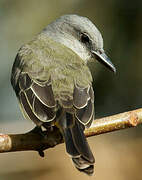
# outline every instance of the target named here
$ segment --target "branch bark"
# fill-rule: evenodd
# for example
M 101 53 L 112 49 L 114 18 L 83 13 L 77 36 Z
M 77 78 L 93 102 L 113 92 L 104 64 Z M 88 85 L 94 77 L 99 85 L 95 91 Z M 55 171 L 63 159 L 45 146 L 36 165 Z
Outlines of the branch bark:
M 24 134 L 0 134 L 0 153 L 17 151 L 21 151 L 34 150 L 39 152 L 40 156 L 44 156 L 43 150 L 56 146 L 58 144 L 63 143 L 63 138 L 61 134 L 58 129 L 54 126 L 53 131 L 45 131 L 41 133 L 39 133 L 40 131 L 36 128 Z M 131 127 L 134 127 L 140 124 L 142 124 L 142 108 L 135 110 L 118 114 L 111 116 L 94 120 L 90 128 L 86 130 L 85 131 L 85 136 L 88 137 L 97 135 L 114 131 Z

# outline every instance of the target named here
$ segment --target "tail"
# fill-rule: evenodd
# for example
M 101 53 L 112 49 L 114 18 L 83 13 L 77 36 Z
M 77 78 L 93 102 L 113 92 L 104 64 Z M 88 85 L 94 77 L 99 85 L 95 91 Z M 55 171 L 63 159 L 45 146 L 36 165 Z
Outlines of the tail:
M 79 123 L 77 119 L 72 115 L 66 112 L 60 121 L 60 127 L 61 127 L 65 142 L 66 146 L 66 150 L 69 155 L 70 155 L 75 166 L 78 170 L 87 174 L 88 175 L 92 175 L 94 171 L 94 161 L 95 163 L 94 157 L 91 151 L 83 131 L 84 129 L 83 125 Z

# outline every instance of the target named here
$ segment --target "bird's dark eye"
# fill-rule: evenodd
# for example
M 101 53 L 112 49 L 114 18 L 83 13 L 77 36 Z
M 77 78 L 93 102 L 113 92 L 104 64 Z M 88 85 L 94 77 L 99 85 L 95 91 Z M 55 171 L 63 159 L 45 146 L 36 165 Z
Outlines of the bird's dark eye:
M 81 35 L 81 42 L 84 43 L 89 43 L 90 41 L 89 37 L 85 34 L 83 32 Z

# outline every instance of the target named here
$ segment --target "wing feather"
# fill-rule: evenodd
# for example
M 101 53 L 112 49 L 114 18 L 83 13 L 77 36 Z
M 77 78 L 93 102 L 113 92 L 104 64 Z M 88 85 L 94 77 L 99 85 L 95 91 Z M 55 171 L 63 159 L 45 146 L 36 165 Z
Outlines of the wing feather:
M 55 113 L 54 108 L 50 108 L 41 103 L 41 101 L 39 101 L 39 99 L 35 97 L 33 103 L 33 110 L 35 114 L 36 114 L 41 121 L 45 122 L 49 122 L 54 120 L 55 118 Z
M 44 86 L 42 86 L 34 82 L 31 87 L 31 88 L 33 92 L 40 101 L 45 105 L 49 107 L 55 107 L 56 105 L 52 89 L 52 86 L 50 82 L 50 85 L 48 81 Z
M 23 61 L 19 55 L 17 55 L 13 66 L 12 73 L 11 81 L 12 85 L 15 90 L 21 106 L 21 109 L 23 113 L 26 118 L 31 119 L 36 125 L 41 126 L 42 123 L 45 122 L 49 123 L 53 123 L 54 120 L 56 115 L 55 109 L 56 105 L 52 89 L 51 80 L 51 79 L 48 80 L 44 82 L 39 81 L 41 80 L 36 80 L 30 77 L 28 73 L 22 71 L 23 63 L 24 65 Z M 15 66 L 17 64 L 20 66 Z
M 80 88 L 79 86 L 75 85 L 74 90 L 73 97 L 74 101 L 73 102 L 75 107 L 79 109 L 80 109 L 84 108 L 87 104 L 87 102 L 89 98 L 88 91 L 88 87 L 84 88 Z
M 81 121 L 81 123 L 83 123 L 85 125 L 89 124 L 88 123 L 91 119 L 94 112 L 93 109 L 93 105 L 91 101 L 91 98 L 87 103 L 87 104 L 84 108 L 80 109 L 79 108 L 76 112 L 76 116 L 79 121 Z
M 34 114 L 31 107 L 28 102 L 26 96 L 24 92 L 20 92 L 19 96 L 19 100 L 21 107 L 21 109 L 25 117 L 26 118 L 27 118 L 33 121 L 37 126 L 41 126 L 42 124 L 42 123 Z
M 85 88 L 81 88 L 81 87 L 75 85 L 73 96 L 73 104 L 76 109 L 75 114 L 76 117 L 79 122 L 85 126 L 88 127 L 91 125 L 92 119 L 94 119 L 94 94 L 92 86 L 90 84 L 89 86 Z

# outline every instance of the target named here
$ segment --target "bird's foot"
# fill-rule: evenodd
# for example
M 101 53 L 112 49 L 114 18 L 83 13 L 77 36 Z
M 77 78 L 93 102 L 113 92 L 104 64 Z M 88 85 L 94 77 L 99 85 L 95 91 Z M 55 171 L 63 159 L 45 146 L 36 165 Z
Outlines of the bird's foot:
M 43 127 L 36 126 L 31 132 L 30 130 L 30 133 L 39 134 L 45 141 L 47 138 L 48 134 L 49 130 L 48 130 Z M 42 157 L 44 157 L 44 152 L 45 148 L 43 147 L 39 148 L 41 149 L 37 149 L 38 154 Z
M 63 138 L 58 128 L 54 126 L 47 127 L 43 126 L 45 127 L 40 127 L 36 126 L 32 131 L 29 132 L 31 133 L 38 134 L 39 136 L 39 141 L 43 142 L 43 147 L 41 144 L 41 147 L 37 149 L 38 153 L 41 157 L 44 157 L 44 150 L 50 147 L 50 148 L 55 146 L 61 142 L 63 142 Z

